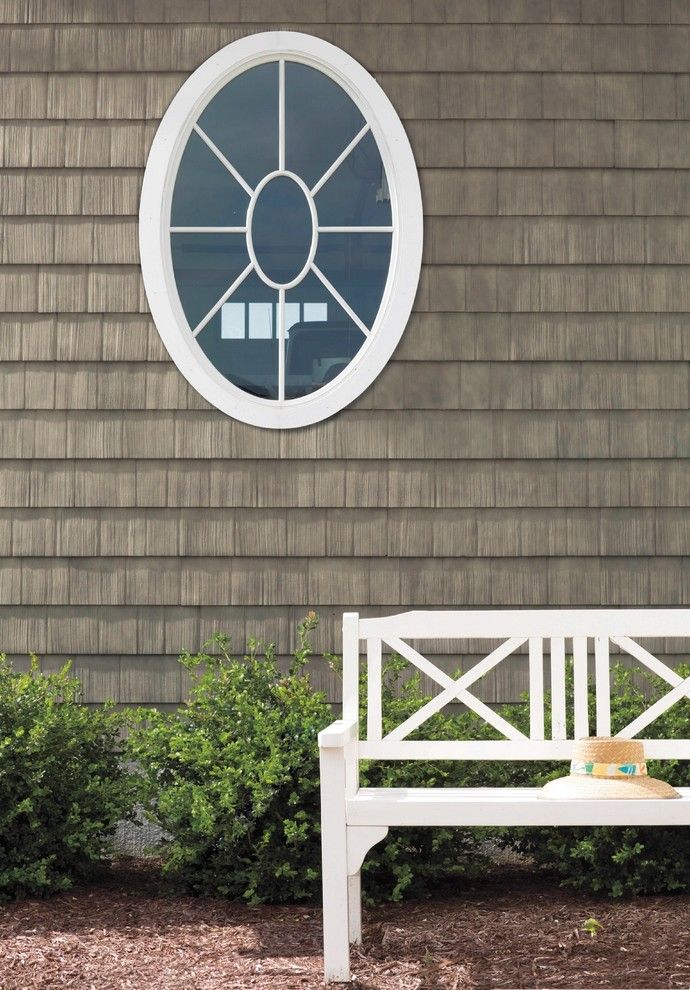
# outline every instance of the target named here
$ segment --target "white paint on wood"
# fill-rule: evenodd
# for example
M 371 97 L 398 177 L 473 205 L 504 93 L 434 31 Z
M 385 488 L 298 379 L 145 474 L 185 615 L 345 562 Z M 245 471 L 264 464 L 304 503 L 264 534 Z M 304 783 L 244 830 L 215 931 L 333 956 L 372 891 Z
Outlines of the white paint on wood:
M 519 610 L 415 611 L 380 618 L 362 619 L 362 637 L 380 636 L 387 641 L 390 635 L 402 638 L 492 638 L 501 639 L 513 636 L 567 637 L 583 636 L 679 637 L 690 636 L 690 609 L 552 609 L 532 610 Z
M 322 749 L 320 755 L 322 863 L 324 958 L 326 980 L 346 982 L 350 979 L 349 960 L 349 923 L 345 799 L 345 762 L 342 750 L 334 749 Z
M 347 882 L 348 888 L 348 939 L 350 944 L 361 945 L 362 935 L 361 888 L 361 873 L 357 872 L 356 874 L 348 876 Z M 348 829 L 348 834 L 354 830 Z
M 396 826 L 427 826 L 580 825 L 690 825 L 690 788 L 680 788 L 681 799 L 594 800 L 588 799 L 544 799 L 541 788 L 393 788 L 371 789 L 361 788 L 355 799 L 347 802 L 347 820 L 349 825 L 373 824 Z
M 388 644 L 398 653 L 403 656 L 438 683 L 444 688 L 443 697 L 459 701 L 509 739 L 524 739 L 525 735 L 495 711 L 467 691 L 463 686 L 463 677 L 456 680 L 439 668 L 407 643 L 395 637 L 389 637 Z M 393 741 L 402 739 L 429 718 L 434 712 L 442 707 L 448 701 L 434 699 L 386 735 L 385 741 Z M 491 667 L 515 648 L 508 644 L 504 644 L 497 659 L 492 659 Z M 473 669 L 469 674 L 475 674 Z
M 367 739 L 371 741 L 381 740 L 382 735 L 382 646 L 381 639 L 367 639 Z
M 383 840 L 388 832 L 388 828 L 377 826 L 372 827 L 366 826 L 364 827 L 348 827 L 347 834 L 348 875 L 353 876 L 360 873 L 366 855 L 372 847 Z
M 610 692 L 610 677 L 609 640 L 607 636 L 596 636 L 595 641 L 595 672 L 596 694 L 596 730 L 598 736 L 611 736 Z
M 589 736 L 588 685 L 588 668 L 587 637 L 579 636 L 573 638 L 573 653 L 574 733 L 575 739 L 585 738 Z
M 543 672 L 543 639 L 533 636 L 529 640 L 529 695 L 530 717 L 530 739 L 535 740 L 543 740 L 545 735 L 544 724 L 544 695 Z
M 360 623 L 358 613 L 344 613 L 343 618 L 343 672 L 343 701 L 342 705 L 343 719 L 351 722 L 357 720 L 359 715 L 359 657 Z
M 359 742 L 357 750 L 360 759 L 410 760 L 414 759 L 433 760 L 557 760 L 571 760 L 574 740 L 541 740 L 525 739 L 521 740 L 454 741 L 444 740 L 405 740 L 394 742 L 369 743 L 365 741 Z M 649 759 L 690 759 L 690 739 L 657 740 L 644 739 L 645 751 Z
M 550 664 L 551 670 L 552 740 L 566 740 L 566 695 L 565 672 L 565 641 L 563 637 L 555 637 L 551 639 Z

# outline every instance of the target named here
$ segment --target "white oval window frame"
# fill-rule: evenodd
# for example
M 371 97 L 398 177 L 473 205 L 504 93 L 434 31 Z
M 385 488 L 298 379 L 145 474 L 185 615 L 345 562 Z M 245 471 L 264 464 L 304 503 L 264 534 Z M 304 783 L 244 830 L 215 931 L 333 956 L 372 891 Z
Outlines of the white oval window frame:
M 171 102 L 157 130 L 146 164 L 140 203 L 139 240 L 143 279 L 151 314 L 166 349 L 187 381 L 213 406 L 244 423 L 265 428 L 299 428 L 325 420 L 350 404 L 374 382 L 392 356 L 406 327 L 419 283 L 423 244 L 423 208 L 418 173 L 409 140 L 396 111 L 384 91 L 366 69 L 344 51 L 323 40 L 300 32 L 257 33 L 232 43 L 215 53 L 188 78 Z M 288 400 L 259 398 L 242 390 L 223 377 L 196 343 L 180 303 L 172 267 L 170 235 L 171 200 L 180 160 L 194 125 L 210 100 L 234 77 L 254 66 L 283 57 L 314 67 L 336 81 L 355 103 L 371 129 L 383 161 L 390 193 L 393 232 L 388 276 L 378 312 L 367 340 L 340 376 L 312 394 Z

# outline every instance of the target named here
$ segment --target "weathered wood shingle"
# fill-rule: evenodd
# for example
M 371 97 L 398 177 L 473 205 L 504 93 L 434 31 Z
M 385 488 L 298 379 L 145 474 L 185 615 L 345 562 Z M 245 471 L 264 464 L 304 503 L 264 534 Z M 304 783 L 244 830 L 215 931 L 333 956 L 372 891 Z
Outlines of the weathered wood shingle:
M 277 639 L 284 654 L 294 642 L 294 624 L 309 607 L 323 614 L 318 646 L 337 650 L 340 612 L 460 605 L 687 605 L 690 594 L 690 377 L 690 9 L 684 0 L 129 0 L 0 0 L 0 314 L 0 645 L 9 654 L 41 650 L 48 670 L 74 655 L 88 700 L 175 704 L 188 688 L 173 657 L 223 627 L 239 646 L 248 634 Z M 420 170 L 426 219 L 424 266 L 411 323 L 390 364 L 363 397 L 332 420 L 283 434 L 247 427 L 210 408 L 173 367 L 149 316 L 138 266 L 137 215 L 143 168 L 159 119 L 187 74 L 222 45 L 258 30 L 305 30 L 342 46 L 374 73 L 405 122 Z M 484 683 L 485 698 L 515 700 L 524 681 L 524 662 Z M 315 681 L 334 695 L 338 683 L 324 665 L 315 666 Z M 469 643 L 467 661 L 483 646 Z

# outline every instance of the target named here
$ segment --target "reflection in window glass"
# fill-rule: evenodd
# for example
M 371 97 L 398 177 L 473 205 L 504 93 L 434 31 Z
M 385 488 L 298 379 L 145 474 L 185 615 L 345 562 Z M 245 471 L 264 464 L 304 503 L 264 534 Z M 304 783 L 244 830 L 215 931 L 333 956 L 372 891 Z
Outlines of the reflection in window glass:
M 390 195 L 382 160 L 373 136 L 369 131 L 354 148 L 320 190 L 316 193 L 315 200 L 320 225 L 327 226 L 349 225 L 358 226 L 389 226 L 391 222 L 391 210 Z
M 276 336 L 274 329 L 273 315 L 275 308 L 274 304 L 267 302 L 248 303 L 248 339 L 271 339 Z
M 301 317 L 301 308 L 299 303 L 285 303 L 285 321 L 286 335 L 289 335 L 289 331 L 292 326 L 300 321 Z
M 197 340 L 208 358 L 221 374 L 238 387 L 252 395 L 269 399 L 278 399 L 278 342 L 275 326 L 275 315 L 279 295 L 252 272 L 232 295 L 232 308 L 225 317 L 227 303 L 223 305 L 211 321 L 197 336 Z M 232 336 L 225 336 L 223 332 L 224 319 L 232 330 Z
M 319 269 L 368 328 L 372 326 L 380 305 L 388 273 L 391 245 L 391 234 L 366 233 L 331 233 L 320 235 L 315 261 Z
M 178 171 L 172 202 L 171 221 L 172 226 L 241 226 L 245 224 L 249 195 L 197 134 L 193 132 L 184 151 Z
M 314 275 L 308 275 L 298 286 L 286 292 L 286 304 L 295 305 L 299 300 L 302 319 L 291 327 L 286 350 L 286 374 L 285 399 L 294 398 L 314 392 L 335 379 L 347 366 L 366 340 L 364 335 L 341 306 L 335 301 L 328 291 Z
M 337 83 L 318 70 L 296 62 L 287 61 L 285 68 L 285 104 L 286 168 L 300 176 L 309 188 L 313 187 L 361 129 L 366 121 L 351 99 Z
M 246 319 L 244 303 L 225 303 L 221 309 L 221 339 L 244 339 Z
M 231 80 L 210 102 L 198 121 L 200 127 L 252 188 L 266 175 L 278 168 L 278 61 L 263 64 L 250 69 Z
M 328 317 L 328 308 L 327 303 L 311 303 L 305 302 L 303 305 L 303 319 L 307 321 L 327 321 Z
M 306 263 L 311 244 L 313 225 L 308 202 L 302 189 L 293 179 L 286 176 L 278 176 L 266 184 L 257 199 L 252 221 L 252 240 L 258 264 L 268 277 L 277 284 L 290 283 L 300 272 Z
M 245 236 L 241 234 L 172 233 L 172 261 L 179 297 L 186 317 L 192 329 L 203 319 L 248 264 L 249 260 Z

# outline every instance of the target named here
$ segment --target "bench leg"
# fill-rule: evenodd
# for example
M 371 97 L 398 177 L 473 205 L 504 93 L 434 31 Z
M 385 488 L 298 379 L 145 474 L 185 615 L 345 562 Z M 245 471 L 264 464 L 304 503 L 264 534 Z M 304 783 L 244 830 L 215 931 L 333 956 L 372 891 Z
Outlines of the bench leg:
M 361 890 L 361 871 L 356 874 L 348 877 L 348 901 L 349 931 L 349 940 L 350 944 L 361 944 L 362 940 Z
M 320 759 L 321 791 L 321 823 L 324 951 L 324 974 L 326 982 L 350 982 L 347 852 L 345 806 L 345 763 L 342 749 L 321 749 Z

